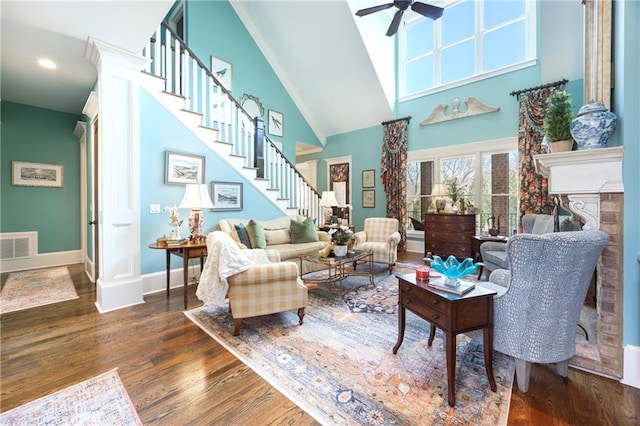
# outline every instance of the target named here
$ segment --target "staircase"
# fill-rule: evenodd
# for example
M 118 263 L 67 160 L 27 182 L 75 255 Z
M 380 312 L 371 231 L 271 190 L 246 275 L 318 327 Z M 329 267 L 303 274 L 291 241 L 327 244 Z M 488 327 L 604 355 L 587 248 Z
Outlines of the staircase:
M 143 56 L 150 60 L 143 73 L 141 84 L 149 93 L 209 148 L 286 215 L 298 214 L 311 217 L 318 222 L 320 216 L 319 195 L 294 166 L 265 134 L 262 117 L 251 117 L 231 94 L 172 30 L 162 22 L 143 50 Z

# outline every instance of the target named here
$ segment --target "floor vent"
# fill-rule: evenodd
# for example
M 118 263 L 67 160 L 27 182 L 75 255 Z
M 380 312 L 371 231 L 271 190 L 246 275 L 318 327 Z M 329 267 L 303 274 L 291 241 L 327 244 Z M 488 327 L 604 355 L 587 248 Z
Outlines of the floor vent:
M 8 233 L 0 234 L 0 260 L 7 261 L 5 260 L 27 259 L 33 257 L 37 246 L 37 232 L 24 232 L 20 233 Z

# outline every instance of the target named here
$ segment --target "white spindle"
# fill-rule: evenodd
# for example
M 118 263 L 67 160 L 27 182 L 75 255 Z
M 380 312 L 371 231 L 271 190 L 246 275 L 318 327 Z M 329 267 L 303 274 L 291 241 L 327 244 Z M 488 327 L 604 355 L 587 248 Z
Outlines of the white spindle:
M 166 91 L 171 93 L 173 92 L 172 65 L 171 40 L 171 35 L 169 31 L 170 30 L 166 30 L 165 35 L 165 42 L 163 46 L 165 61 L 165 71 L 166 87 Z
M 154 35 L 155 41 L 153 45 L 153 73 L 158 76 L 162 76 L 161 59 L 161 37 L 162 31 L 159 25 L 156 30 Z

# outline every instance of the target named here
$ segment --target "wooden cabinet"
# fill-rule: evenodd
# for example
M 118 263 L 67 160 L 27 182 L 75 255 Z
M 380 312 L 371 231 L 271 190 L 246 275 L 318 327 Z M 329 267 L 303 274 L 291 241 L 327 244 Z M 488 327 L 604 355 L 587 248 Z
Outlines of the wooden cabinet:
M 446 214 L 426 213 L 424 223 L 424 254 L 426 258 L 428 252 L 446 259 L 448 256 L 452 255 L 459 259 L 463 259 L 469 257 L 473 257 L 471 237 L 475 235 L 476 231 L 476 214 Z

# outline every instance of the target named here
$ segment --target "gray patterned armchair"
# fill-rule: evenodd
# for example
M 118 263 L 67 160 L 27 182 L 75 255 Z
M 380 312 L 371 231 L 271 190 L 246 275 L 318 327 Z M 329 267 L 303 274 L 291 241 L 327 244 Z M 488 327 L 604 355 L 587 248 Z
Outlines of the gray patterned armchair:
M 556 363 L 558 372 L 563 377 L 567 376 L 569 359 L 574 355 L 577 324 L 592 275 L 599 258 L 610 237 L 604 231 L 584 231 L 549 233 L 543 235 L 519 234 L 511 237 L 507 243 L 507 249 L 510 271 L 501 269 L 494 271 L 490 276 L 489 282 L 480 282 L 479 285 L 499 291 L 494 298 L 494 349 L 515 358 L 516 365 L 516 377 L 519 389 L 526 393 L 528 389 L 531 363 Z
M 489 241 L 483 243 L 480 247 L 480 251 L 484 267 L 485 276 L 488 277 L 491 272 L 498 269 L 510 269 L 507 260 L 506 245 L 502 242 L 495 242 Z M 554 231 L 554 216 L 545 214 L 527 214 L 523 216 L 521 221 L 524 233 L 539 234 L 549 233 Z

